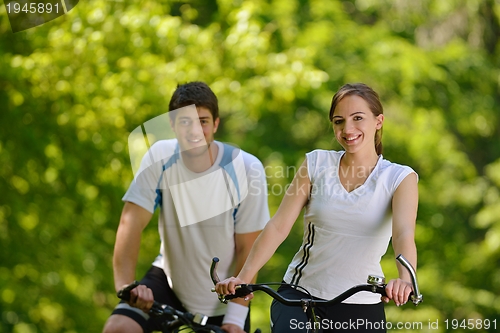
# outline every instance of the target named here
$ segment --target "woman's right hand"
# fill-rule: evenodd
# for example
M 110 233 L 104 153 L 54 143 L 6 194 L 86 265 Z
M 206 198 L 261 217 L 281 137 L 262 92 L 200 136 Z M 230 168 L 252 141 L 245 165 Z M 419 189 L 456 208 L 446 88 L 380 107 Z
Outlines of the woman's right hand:
M 243 284 L 246 284 L 246 282 L 237 277 L 231 277 L 217 283 L 215 287 L 217 294 L 222 295 L 234 295 L 236 291 L 236 286 Z M 253 298 L 253 294 L 248 294 L 250 295 L 245 296 L 245 300 L 249 300 Z

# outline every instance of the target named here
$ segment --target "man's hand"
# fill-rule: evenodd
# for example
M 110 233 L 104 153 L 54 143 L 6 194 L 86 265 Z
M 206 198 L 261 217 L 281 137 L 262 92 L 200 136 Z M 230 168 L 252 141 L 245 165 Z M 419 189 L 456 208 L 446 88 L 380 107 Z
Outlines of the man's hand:
M 130 291 L 130 299 L 128 302 L 128 304 L 134 307 L 138 308 L 147 313 L 151 308 L 154 302 L 154 298 L 153 293 L 151 289 L 144 285 L 139 285 Z
M 236 325 L 232 324 L 225 324 L 220 327 L 226 332 L 231 333 L 245 333 L 245 331 L 243 329 Z

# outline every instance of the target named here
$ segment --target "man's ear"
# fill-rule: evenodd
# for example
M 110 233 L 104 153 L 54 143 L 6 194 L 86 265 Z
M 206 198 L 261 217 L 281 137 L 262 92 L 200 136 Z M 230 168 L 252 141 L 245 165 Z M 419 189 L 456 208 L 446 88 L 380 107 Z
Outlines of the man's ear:
M 383 123 L 384 119 L 384 115 L 383 114 L 379 114 L 381 115 L 376 116 L 376 129 L 378 130 L 382 128 Z
M 175 132 L 175 119 L 173 120 L 169 115 L 169 122 L 172 130 Z
M 217 131 L 218 127 L 220 123 L 220 119 L 218 116 L 214 121 L 214 128 L 213 133 L 215 134 Z

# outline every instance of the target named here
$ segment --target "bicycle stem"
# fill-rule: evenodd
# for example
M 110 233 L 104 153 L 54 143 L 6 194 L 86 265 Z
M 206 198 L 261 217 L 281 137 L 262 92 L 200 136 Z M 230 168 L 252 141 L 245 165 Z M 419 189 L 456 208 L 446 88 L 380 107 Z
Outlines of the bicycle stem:
M 423 295 L 421 294 L 420 293 L 417 281 L 416 274 L 416 273 L 413 267 L 409 261 L 401 254 L 399 254 L 396 258 L 396 259 L 401 265 L 407 269 L 410 274 L 411 280 L 413 287 L 413 295 L 411 295 L 411 300 L 414 304 L 415 306 L 419 304 L 419 303 L 423 301 Z

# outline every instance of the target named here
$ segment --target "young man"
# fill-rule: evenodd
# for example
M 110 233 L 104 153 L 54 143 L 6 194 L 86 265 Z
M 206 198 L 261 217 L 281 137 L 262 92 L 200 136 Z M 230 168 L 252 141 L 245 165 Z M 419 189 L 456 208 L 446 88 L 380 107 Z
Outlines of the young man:
M 169 104 L 169 121 L 177 139 L 161 140 L 155 143 L 144 157 L 140 168 L 123 199 L 125 203 L 117 232 L 113 263 L 115 287 L 117 291 L 134 281 L 142 231 L 149 222 L 156 208 L 160 207 L 159 228 L 161 243 L 160 254 L 138 287 L 134 289 L 130 303 L 119 303 L 103 329 L 105 333 L 148 332 L 159 329 L 158 323 L 146 314 L 154 300 L 171 305 L 181 310 L 201 313 L 210 317 L 209 323 L 221 325 L 227 332 L 242 333 L 245 325 L 249 325 L 247 300 L 237 299 L 227 305 L 221 304 L 210 290 L 213 286 L 207 271 L 214 256 L 221 258 L 218 270 L 221 278 L 238 274 L 254 241 L 269 219 L 265 173 L 261 162 L 255 157 L 235 147 L 215 141 L 214 136 L 219 125 L 218 104 L 216 96 L 207 85 L 201 82 L 191 82 L 177 87 Z

